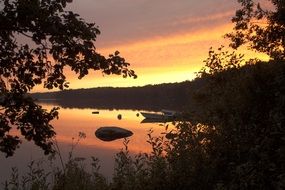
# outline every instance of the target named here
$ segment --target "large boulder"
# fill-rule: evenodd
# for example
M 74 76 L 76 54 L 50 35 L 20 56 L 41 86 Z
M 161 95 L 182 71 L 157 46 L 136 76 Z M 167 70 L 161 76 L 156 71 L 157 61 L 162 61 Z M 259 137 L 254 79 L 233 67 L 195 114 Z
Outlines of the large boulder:
M 118 127 L 112 126 L 108 126 L 104 127 L 100 127 L 100 128 L 96 130 L 95 135 L 98 138 L 103 141 L 111 141 L 122 138 L 125 138 L 133 135 L 134 134 L 130 131 L 129 130 Z

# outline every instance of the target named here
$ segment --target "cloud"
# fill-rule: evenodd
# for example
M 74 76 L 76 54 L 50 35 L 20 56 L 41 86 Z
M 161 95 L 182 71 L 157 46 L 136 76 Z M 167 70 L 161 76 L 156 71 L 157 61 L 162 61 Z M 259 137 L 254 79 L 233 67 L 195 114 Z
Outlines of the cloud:
M 150 39 L 154 37 L 172 35 L 176 33 L 183 33 L 197 30 L 204 28 L 216 26 L 230 21 L 231 16 L 233 16 L 236 5 L 235 1 L 221 0 L 205 0 L 201 1 L 191 0 L 154 0 L 99 0 L 78 0 L 73 2 L 70 6 L 71 9 L 79 13 L 82 17 L 91 22 L 96 22 L 99 26 L 102 33 L 98 38 L 97 46 L 104 47 L 137 41 L 137 40 Z
M 104 86 L 139 86 L 149 84 L 168 82 L 175 82 L 193 79 L 195 74 L 203 65 L 203 61 L 207 56 L 209 47 L 213 46 L 215 47 L 219 46 L 225 42 L 222 36 L 227 32 L 231 31 L 232 26 L 230 20 L 234 14 L 237 4 L 235 1 L 223 0 L 203 0 L 201 1 L 193 0 L 105 0 L 75 0 L 68 8 L 80 14 L 83 18 L 89 22 L 96 22 L 100 27 L 102 33 L 99 37 L 96 46 L 99 52 L 106 55 L 115 51 L 119 50 L 139 76 L 137 80 L 131 79 L 124 79 L 120 76 L 105 76 L 104 78 L 100 72 L 92 73 L 80 81 L 76 80 L 77 77 L 69 71 L 67 71 L 68 79 L 71 83 L 71 88 L 81 88 L 83 83 L 85 87 Z

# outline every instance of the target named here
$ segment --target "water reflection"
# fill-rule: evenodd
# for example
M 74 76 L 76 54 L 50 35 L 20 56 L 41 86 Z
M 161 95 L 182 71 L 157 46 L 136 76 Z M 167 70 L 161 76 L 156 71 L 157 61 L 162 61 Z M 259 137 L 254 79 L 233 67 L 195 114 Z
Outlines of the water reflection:
M 98 129 L 103 126 L 117 126 L 131 131 L 135 134 L 130 138 L 130 150 L 137 152 L 149 152 L 150 148 L 146 142 L 147 134 L 152 127 L 157 135 L 164 131 L 164 128 L 160 126 L 156 123 L 140 123 L 144 119 L 141 115 L 138 117 L 135 115 L 140 111 L 124 110 L 100 110 L 98 115 L 92 114 L 92 109 L 60 109 L 60 116 L 59 120 L 53 122 L 55 129 L 57 133 L 57 138 L 59 142 L 63 142 L 68 143 L 72 137 L 76 136 L 80 130 L 86 134 L 86 139 L 80 143 L 83 145 L 93 146 L 94 148 L 99 147 L 103 147 L 107 149 L 119 150 L 122 146 L 122 139 L 106 143 L 101 141 L 94 136 L 94 132 Z M 122 119 L 119 121 L 117 117 L 120 113 L 122 115 Z M 51 106 L 46 106 L 47 110 L 51 108 Z
M 128 149 L 131 153 L 146 152 L 150 152 L 151 148 L 146 141 L 147 141 L 147 135 L 150 129 L 154 130 L 154 135 L 160 135 L 166 129 L 158 123 L 146 122 L 141 122 L 144 118 L 140 113 L 141 110 L 133 111 L 135 110 L 103 110 L 66 108 L 62 108 L 58 111 L 60 112 L 59 119 L 53 121 L 53 125 L 57 134 L 56 139 L 64 159 L 67 161 L 68 153 L 71 149 L 71 145 L 73 137 L 77 137 L 79 132 L 83 132 L 86 134 L 86 138 L 82 140 L 75 150 L 74 155 L 76 156 L 89 158 L 92 156 L 98 157 L 101 164 L 101 172 L 106 176 L 111 176 L 112 174 L 114 163 L 114 156 L 119 150 L 123 148 L 123 139 L 118 139 L 110 142 L 102 141 L 95 136 L 94 134 L 96 130 L 103 126 L 117 126 L 132 131 L 133 135 L 128 137 L 130 140 Z M 20 171 L 24 172 L 28 163 L 32 160 L 44 157 L 43 152 L 36 146 L 33 143 L 25 142 L 16 153 L 13 157 L 5 159 L 4 154 L 0 154 L 0 183 L 6 179 L 7 174 L 10 174 L 12 165 L 18 167 Z M 48 104 L 42 104 L 44 108 L 49 110 L 56 105 Z M 120 114 L 122 117 L 121 121 L 116 117 Z M 98 110 L 99 114 L 93 114 L 91 113 Z

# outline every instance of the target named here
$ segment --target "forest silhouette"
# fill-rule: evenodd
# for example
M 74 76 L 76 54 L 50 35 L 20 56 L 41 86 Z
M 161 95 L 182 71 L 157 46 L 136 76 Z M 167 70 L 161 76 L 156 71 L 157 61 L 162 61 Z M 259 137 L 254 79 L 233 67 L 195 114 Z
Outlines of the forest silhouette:
M 54 97 L 58 99 L 67 99 L 67 108 L 70 104 L 72 97 L 76 96 L 78 101 L 90 100 L 95 101 L 113 97 L 119 102 L 138 101 L 134 98 L 151 94 L 150 99 L 140 98 L 148 103 L 156 105 L 154 109 L 158 109 L 160 105 L 154 101 L 162 101 L 161 105 L 172 104 L 186 104 L 184 113 L 188 116 L 187 120 L 176 122 L 174 130 L 168 131 L 166 135 L 154 137 L 151 130 L 148 136 L 148 142 L 152 148 L 151 153 L 142 153 L 132 156 L 128 149 L 129 140 L 125 139 L 124 144 L 125 148 L 116 155 L 114 173 L 111 183 L 99 173 L 98 159 L 94 158 L 91 166 L 93 169 L 91 173 L 82 168 L 82 159 L 70 156 L 68 162 L 62 164 L 62 168 L 52 172 L 47 172 L 43 170 L 33 174 L 28 174 L 26 184 L 31 189 L 75 189 L 114 189 L 131 190 L 176 189 L 180 190 L 197 189 L 233 190 L 248 189 L 285 189 L 285 68 L 285 42 L 284 38 L 285 28 L 285 0 L 269 0 L 274 9 L 267 9 L 255 1 L 251 0 L 238 0 L 241 6 L 232 20 L 234 27 L 232 33 L 225 35 L 231 42 L 232 52 L 224 50 L 223 46 L 217 50 L 210 48 L 208 57 L 205 61 L 205 65 L 198 74 L 194 81 L 175 84 L 167 84 L 156 86 L 137 87 L 126 89 L 111 88 L 70 90 L 45 94 L 35 94 L 35 97 Z M 236 53 L 235 50 L 243 45 L 247 46 L 252 50 L 267 54 L 270 58 L 267 62 L 254 58 L 244 61 L 244 56 Z M 6 189 L 20 189 L 27 186 L 20 186 L 13 177 L 6 185 Z M 54 180 L 54 184 L 48 184 L 43 176 L 51 176 Z M 12 154 L 13 150 L 0 149 L 1 151 Z M 1 139 L 1 147 L 9 146 Z M 114 103 L 114 107 L 122 105 Z M 55 154 L 60 156 L 60 151 Z M 4 133 L 0 130 L 0 135 Z
M 190 92 L 194 92 L 201 82 L 197 80 L 192 82 L 173 83 L 156 85 L 149 85 L 141 87 L 129 87 L 121 88 L 105 87 L 86 89 L 81 89 L 67 90 L 55 92 L 41 93 L 35 93 L 31 94 L 32 97 L 41 102 L 47 103 L 50 102 L 55 103 L 60 106 L 64 108 L 82 108 L 105 109 L 125 109 L 140 110 L 159 111 L 163 109 L 170 109 L 178 111 L 185 111 L 190 108 L 191 104 L 189 97 Z

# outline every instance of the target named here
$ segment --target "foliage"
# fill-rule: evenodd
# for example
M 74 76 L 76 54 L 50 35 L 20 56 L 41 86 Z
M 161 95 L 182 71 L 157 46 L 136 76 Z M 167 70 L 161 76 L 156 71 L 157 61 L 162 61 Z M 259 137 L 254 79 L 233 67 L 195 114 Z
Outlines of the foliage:
M 209 126 L 214 126 L 220 135 L 219 138 L 214 140 L 211 145 L 214 151 L 208 156 L 217 163 L 213 164 L 219 167 L 214 170 L 224 171 L 220 173 L 219 184 L 221 188 L 228 189 L 280 189 L 284 188 L 284 153 L 285 141 L 284 104 L 285 92 L 283 87 L 285 84 L 285 67 L 284 61 L 272 61 L 268 63 L 258 61 L 253 64 L 247 64 L 239 69 L 227 69 L 223 72 L 212 75 L 207 75 L 207 84 L 197 92 L 197 100 L 203 108 L 196 118 L 198 122 L 202 122 Z
M 216 132 L 213 127 L 209 127 L 201 125 L 194 125 L 189 122 L 177 122 L 175 130 L 165 132 L 165 136 L 152 137 L 152 130 L 150 131 L 148 141 L 152 148 L 152 152 L 145 154 L 138 154 L 131 158 L 126 145 L 126 148 L 117 154 L 115 172 L 112 184 L 113 189 L 147 189 L 145 190 L 162 189 L 168 190 L 177 189 L 214 189 L 217 170 L 214 174 L 214 162 L 209 156 L 210 140 L 217 136 Z
M 20 179 L 19 173 L 17 168 L 12 168 L 12 172 L 10 180 L 5 182 L 5 190 L 10 190 L 8 189 L 17 190 L 37 190 L 39 189 L 44 190 L 48 190 L 50 185 L 48 181 L 48 180 L 50 173 L 45 170 L 42 166 L 43 166 L 43 160 L 39 160 L 38 162 L 33 161 L 32 160 L 28 166 L 29 169 L 27 175 L 24 176 Z
M 20 176 L 17 168 L 12 168 L 12 172 L 11 176 L 9 180 L 5 182 L 4 186 L 5 190 L 50 190 L 48 189 L 57 190 L 66 190 L 64 189 L 73 190 L 107 190 L 109 186 L 105 177 L 101 176 L 103 175 L 99 173 L 100 166 L 99 165 L 99 161 L 96 157 L 91 157 L 91 170 L 89 171 L 86 169 L 85 164 L 86 159 L 79 157 L 74 157 L 73 153 L 80 140 L 84 139 L 86 134 L 80 132 L 76 142 L 72 142 L 72 146 L 68 156 L 68 160 L 65 162 L 63 162 L 61 153 L 59 149 L 47 159 L 47 158 L 37 161 L 31 161 L 28 167 L 28 171 L 26 175 Z M 56 160 L 57 156 L 61 161 L 62 166 L 60 167 L 56 164 Z
M 165 149 L 167 153 L 166 156 L 169 169 L 167 172 L 169 176 L 169 180 L 168 189 L 213 189 L 213 185 L 216 174 L 213 169 L 215 167 L 214 162 L 209 156 L 210 146 L 214 138 L 217 134 L 213 127 L 207 126 L 200 124 L 195 124 L 195 125 L 188 121 L 176 123 L 176 130 L 169 133 L 165 136 L 169 139 L 168 145 Z
M 149 177 L 148 176 L 147 163 L 147 159 L 146 154 L 139 154 L 133 159 L 130 155 L 129 151 L 128 150 L 128 146 L 129 140 L 125 139 L 124 143 L 125 149 L 122 149 L 120 152 L 116 154 L 115 163 L 114 173 L 113 177 L 113 181 L 111 185 L 112 189 L 118 189 L 118 190 L 122 189 L 127 190 L 136 189 L 140 190 L 144 189 L 148 189 L 148 182 Z
M 61 168 L 54 169 L 48 174 L 53 176 L 54 182 L 46 184 L 40 180 L 42 186 L 48 185 L 48 189 L 118 189 L 126 190 L 133 189 L 144 189 L 148 190 L 157 189 L 198 189 L 284 189 L 285 166 L 284 157 L 285 153 L 284 106 L 285 92 L 283 87 L 285 82 L 284 78 L 285 70 L 284 63 L 261 63 L 246 65 L 237 70 L 233 68 L 205 77 L 208 82 L 205 87 L 196 92 L 198 97 L 200 93 L 207 94 L 206 98 L 198 99 L 204 111 L 195 116 L 195 121 L 183 121 L 175 123 L 176 128 L 170 131 L 166 131 L 164 136 L 153 137 L 150 130 L 148 141 L 152 148 L 152 153 L 142 153 L 132 156 L 128 150 L 129 139 L 124 141 L 124 148 L 116 155 L 115 162 L 114 176 L 110 184 L 99 172 L 98 159 L 93 159 L 93 173 L 87 172 L 84 164 L 85 158 L 74 158 L 71 153 L 68 162 Z M 15 174 L 7 184 L 9 188 L 14 187 L 20 189 L 16 179 Z M 73 149 L 80 141 L 75 141 Z M 84 138 L 84 134 L 81 133 L 80 138 Z M 36 174 L 42 172 L 32 172 Z
M 259 52 L 265 53 L 271 57 L 272 59 L 281 60 L 285 58 L 285 40 L 284 36 L 285 30 L 285 0 L 269 0 L 271 5 L 263 6 L 261 2 L 257 3 L 253 0 L 238 0 L 242 7 L 242 8 L 236 11 L 236 16 L 231 20 L 235 25 L 233 32 L 226 35 L 231 41 L 231 47 L 237 48 L 244 44 L 248 44 L 251 50 L 255 50 Z
M 4 185 L 5 190 L 50 190 L 48 189 L 57 190 L 59 189 L 62 190 L 66 189 L 71 190 L 94 190 L 98 189 L 100 190 L 104 190 L 108 189 L 108 185 L 106 179 L 99 172 L 99 159 L 92 157 L 92 164 L 91 162 L 92 172 L 87 171 L 84 164 L 85 158 L 72 157 L 65 164 L 65 171 L 55 166 L 53 162 L 51 163 L 52 169 L 47 169 L 44 164 L 43 159 L 37 162 L 33 161 L 28 165 L 29 170 L 28 173 L 20 177 L 18 170 L 15 168 L 12 169 L 12 173 L 10 179 Z
M 232 33 L 227 36 L 232 37 L 233 47 L 237 47 L 246 42 L 251 43 L 253 49 L 269 54 L 274 59 L 268 62 L 263 62 L 256 59 L 251 59 L 242 66 L 243 56 L 223 51 L 223 47 L 219 48 L 217 53 L 210 48 L 209 58 L 205 60 L 205 66 L 199 74 L 197 80 L 203 80 L 203 84 L 195 92 L 196 112 L 191 112 L 191 121 L 181 121 L 175 123 L 176 129 L 171 131 L 166 131 L 165 136 L 153 137 L 150 130 L 148 141 L 152 148 L 152 152 L 147 154 L 141 153 L 132 157 L 128 149 L 128 139 L 124 143 L 125 148 L 116 155 L 113 181 L 108 184 L 98 172 L 97 159 L 94 160 L 96 182 L 80 163 L 84 159 L 70 159 L 62 170 L 56 171 L 55 189 L 74 188 L 88 189 L 89 187 L 101 189 L 144 189 L 148 190 L 155 189 L 198 189 L 234 190 L 245 189 L 285 189 L 285 183 L 285 68 L 283 39 L 279 32 L 284 30 L 283 15 L 284 1 L 271 1 L 275 7 L 275 11 L 265 11 L 257 4 L 257 10 L 254 9 L 255 5 L 252 0 L 238 0 L 243 5 L 243 9 L 237 12 L 236 23 L 236 34 Z M 266 17 L 268 21 L 266 27 L 256 26 L 252 19 L 259 20 Z M 17 189 L 19 187 L 16 173 L 11 178 L 11 185 Z M 255 45 L 257 39 L 261 40 L 262 45 Z M 38 172 L 41 176 L 46 177 L 42 173 Z M 262 31 L 260 35 L 255 32 Z M 79 180 L 82 176 L 85 180 Z
M 205 61 L 204 59 L 205 66 L 197 73 L 197 77 L 198 77 L 202 78 L 207 76 L 208 75 L 212 75 L 217 74 L 226 70 L 233 69 L 239 69 L 241 66 L 242 62 L 244 62 L 243 57 L 245 56 L 242 54 L 236 54 L 236 52 L 234 52 L 224 51 L 224 46 L 220 46 L 222 47 L 218 48 L 218 53 L 214 51 L 215 50 L 211 47 L 208 53 L 208 57 Z
M 98 160 L 94 159 L 92 165 L 95 172 L 91 173 L 86 171 L 88 167 L 82 163 L 86 160 L 82 158 L 73 158 L 71 153 L 69 161 L 60 169 L 58 168 L 49 173 L 54 176 L 54 183 L 41 184 L 43 186 L 47 184 L 49 189 L 120 189 L 124 190 L 135 189 L 144 189 L 148 190 L 159 189 L 198 189 L 215 189 L 220 190 L 229 189 L 233 190 L 242 189 L 284 189 L 285 181 L 285 128 L 285 109 L 285 76 L 285 63 L 272 61 L 268 63 L 252 60 L 248 64 L 238 67 L 229 67 L 213 74 L 206 73 L 202 74 L 204 81 L 203 85 L 196 92 L 196 100 L 202 108 L 191 117 L 192 121 L 175 122 L 176 129 L 170 131 L 166 131 L 164 136 L 153 137 L 150 130 L 148 141 L 153 151 L 147 154 L 141 153 L 133 156 L 128 150 L 128 144 L 129 140 L 125 140 L 123 149 L 116 155 L 115 162 L 114 176 L 110 184 L 99 172 Z M 18 183 L 14 174 L 11 179 L 9 188 Z M 80 133 L 80 138 L 84 138 L 84 134 Z M 80 142 L 75 141 L 74 147 Z
M 4 152 L 8 156 L 12 155 L 21 142 L 18 136 L 8 134 L 14 125 L 27 140 L 32 140 L 45 151 L 46 154 L 53 152 L 50 139 L 56 134 L 49 122 L 57 117 L 58 112 L 54 109 L 48 112 L 27 97 L 26 93 L 33 89 L 37 85 L 44 84 L 44 87 L 48 89 L 57 88 L 61 89 L 68 88 L 68 82 L 64 73 L 65 68 L 68 67 L 77 74 L 79 79 L 83 78 L 91 70 L 101 70 L 103 74 L 119 74 L 125 77 L 129 76 L 136 78 L 134 71 L 128 69 L 129 63 L 125 59 L 120 56 L 118 51 L 105 57 L 96 52 L 94 43 L 100 32 L 95 23 L 87 23 L 74 12 L 65 10 L 68 3 L 73 2 L 69 0 L 1 0 L 0 21 L 0 104 L 1 111 L 0 116 L 0 151 Z
M 66 163 L 64 172 L 60 170 L 56 172 L 54 177 L 55 179 L 54 183 L 52 187 L 53 190 L 86 190 L 107 189 L 107 183 L 105 178 L 98 172 L 99 168 L 99 160 L 96 158 L 92 157 L 92 161 L 91 168 L 92 166 L 92 171 L 91 173 L 87 172 L 85 166 L 82 162 L 86 159 L 84 158 L 76 158 L 68 159 L 70 160 Z

